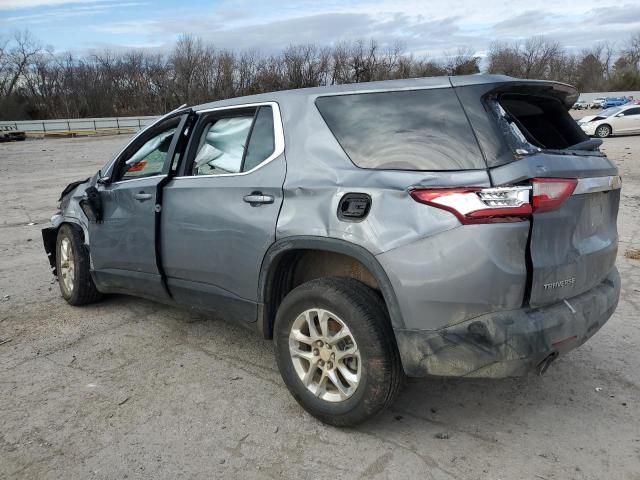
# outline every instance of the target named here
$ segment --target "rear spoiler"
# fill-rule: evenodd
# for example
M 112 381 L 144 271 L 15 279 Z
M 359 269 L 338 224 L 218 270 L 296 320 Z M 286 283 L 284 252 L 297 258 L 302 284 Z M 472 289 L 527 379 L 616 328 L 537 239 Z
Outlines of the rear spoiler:
M 505 76 L 490 76 L 487 78 L 482 75 L 475 76 L 449 77 L 453 87 L 460 87 L 482 83 L 487 85 L 487 93 L 492 94 L 508 93 L 513 92 L 518 93 L 529 92 L 533 94 L 552 96 L 559 99 L 564 105 L 568 109 L 578 100 L 579 94 L 578 90 L 573 86 L 559 82 L 543 80 L 523 80 Z

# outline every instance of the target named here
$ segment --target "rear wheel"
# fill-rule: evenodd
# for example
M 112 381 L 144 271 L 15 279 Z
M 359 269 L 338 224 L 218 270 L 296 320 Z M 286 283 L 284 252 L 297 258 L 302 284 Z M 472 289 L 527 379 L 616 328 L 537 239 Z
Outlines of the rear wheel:
M 391 404 L 399 389 L 402 378 L 400 361 L 385 306 L 375 291 L 358 281 L 346 278 L 321 278 L 306 283 L 296 288 L 286 296 L 278 310 L 274 330 L 276 357 L 283 380 L 294 397 L 303 408 L 323 422 L 337 426 L 351 426 L 366 420 Z
M 605 124 L 598 126 L 595 133 L 597 137 L 601 138 L 605 138 L 611 135 L 612 131 L 611 127 L 606 124 Z
M 97 290 L 90 274 L 90 264 L 88 252 L 84 245 L 81 232 L 71 225 L 65 224 L 59 228 L 56 244 L 56 268 L 61 294 L 70 305 L 83 305 L 95 302 L 101 298 L 101 294 Z

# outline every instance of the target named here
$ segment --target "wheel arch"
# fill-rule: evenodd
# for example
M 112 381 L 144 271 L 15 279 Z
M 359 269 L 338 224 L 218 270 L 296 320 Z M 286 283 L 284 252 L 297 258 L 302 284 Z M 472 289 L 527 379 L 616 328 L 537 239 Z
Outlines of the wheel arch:
M 324 237 L 304 236 L 295 236 L 278 240 L 268 249 L 263 259 L 259 276 L 258 289 L 258 311 L 257 328 L 264 338 L 272 338 L 273 330 L 273 323 L 277 309 L 284 296 L 289 291 L 284 287 L 292 281 L 293 267 L 298 256 L 310 251 L 334 253 L 348 257 L 361 264 L 366 268 L 373 278 L 386 305 L 393 328 L 402 328 L 403 322 L 396 296 L 390 281 L 384 269 L 372 253 L 360 246 L 344 240 Z
M 41 231 L 43 240 L 44 248 L 48 258 L 53 275 L 57 276 L 56 258 L 57 254 L 56 246 L 58 233 L 61 227 L 67 224 L 81 232 L 84 242 L 85 249 L 88 245 L 88 233 L 84 224 L 80 221 L 72 217 L 65 217 L 59 214 L 55 214 L 51 220 L 51 226 L 42 229 Z
M 609 135 L 607 136 L 610 136 L 614 134 L 614 130 L 611 124 L 606 122 L 604 122 L 602 123 L 596 127 L 595 132 L 601 127 L 605 126 L 609 128 Z

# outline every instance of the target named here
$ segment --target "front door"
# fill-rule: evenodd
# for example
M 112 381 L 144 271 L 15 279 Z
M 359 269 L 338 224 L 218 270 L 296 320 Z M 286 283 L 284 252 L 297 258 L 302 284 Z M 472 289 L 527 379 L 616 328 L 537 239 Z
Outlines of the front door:
M 633 133 L 640 132 L 640 106 L 636 107 L 630 108 L 621 113 L 622 117 L 616 117 L 616 123 L 618 124 L 618 128 L 614 129 L 614 133 Z
M 221 109 L 201 114 L 190 141 L 189 153 L 179 175 L 171 180 L 163 190 L 163 206 L 161 228 L 161 257 L 169 289 L 175 301 L 192 306 L 218 311 L 227 318 L 245 322 L 256 321 L 258 280 L 261 263 L 268 248 L 275 240 L 276 224 L 283 196 L 282 187 L 285 177 L 284 138 L 277 104 L 268 103 L 229 109 Z
M 167 296 L 160 274 L 156 257 L 156 203 L 159 184 L 166 178 L 173 139 L 182 117 L 177 115 L 162 122 L 140 136 L 119 157 L 111 172 L 111 180 L 97 186 L 102 202 L 103 222 L 90 224 L 91 256 L 95 278 L 102 291 L 130 293 L 161 300 Z

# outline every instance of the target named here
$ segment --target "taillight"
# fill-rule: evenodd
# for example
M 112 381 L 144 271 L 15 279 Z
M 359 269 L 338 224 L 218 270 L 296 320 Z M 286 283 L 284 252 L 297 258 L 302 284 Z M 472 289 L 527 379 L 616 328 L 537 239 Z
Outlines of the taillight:
M 529 193 L 532 187 L 525 186 L 521 187 L 510 187 L 482 188 L 476 187 L 460 188 L 417 189 L 409 191 L 412 198 L 419 202 L 449 211 L 455 215 L 464 224 L 488 223 L 522 221 L 526 219 L 531 213 L 531 206 L 529 202 Z
M 451 212 L 464 224 L 515 222 L 527 220 L 533 213 L 550 211 L 558 208 L 573 192 L 577 183 L 576 179 L 534 178 L 531 186 L 498 187 L 490 188 L 475 187 L 416 189 L 410 190 L 411 197 L 418 202 Z
M 566 200 L 571 196 L 577 185 L 577 179 L 555 178 L 534 178 L 532 182 L 532 207 L 533 211 L 538 213 L 556 210 Z

